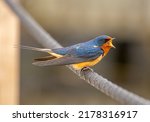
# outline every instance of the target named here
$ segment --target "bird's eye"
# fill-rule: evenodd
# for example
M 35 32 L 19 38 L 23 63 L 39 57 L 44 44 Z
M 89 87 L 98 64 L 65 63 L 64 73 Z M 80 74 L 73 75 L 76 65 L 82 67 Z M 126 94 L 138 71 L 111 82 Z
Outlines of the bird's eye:
M 110 39 L 111 38 L 106 38 L 105 41 L 105 43 L 109 41 Z

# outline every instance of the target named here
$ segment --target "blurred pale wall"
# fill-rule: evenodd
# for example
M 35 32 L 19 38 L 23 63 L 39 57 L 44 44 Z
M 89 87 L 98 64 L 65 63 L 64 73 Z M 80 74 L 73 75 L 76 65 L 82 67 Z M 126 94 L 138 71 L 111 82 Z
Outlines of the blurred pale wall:
M 20 61 L 19 52 L 19 48 L 15 48 L 13 47 L 17 44 L 19 44 L 20 30 L 19 21 L 17 17 L 15 15 L 9 8 L 5 3 L 3 0 L 0 0 L 0 104 L 19 104 L 19 97 L 20 93 L 19 88 L 20 83 L 19 82 L 19 74 L 20 76 L 19 69 L 19 59 Z
M 149 33 L 150 31 L 150 22 L 149 24 L 150 18 L 150 1 L 148 0 L 112 0 L 114 1 L 108 0 L 32 0 L 28 1 L 26 0 L 22 0 L 22 1 L 24 5 L 39 23 L 43 25 L 46 29 L 50 30 L 54 30 L 60 32 L 65 33 L 71 32 L 80 34 L 81 33 L 87 33 L 100 34 L 106 32 L 110 32 L 117 35 L 122 36 L 135 36 L 135 35 L 139 38 L 141 38 L 141 34 L 144 35 Z
M 150 49 L 149 47 L 150 43 L 149 39 L 150 27 L 150 1 L 148 0 L 102 0 L 32 0 L 28 1 L 26 0 L 22 0 L 22 3 L 24 6 L 39 23 L 56 39 L 64 46 L 83 41 L 90 39 L 98 35 L 107 34 L 117 38 L 115 42 L 114 42 L 117 48 L 116 50 L 111 50 L 110 54 L 99 64 L 95 68 L 96 71 L 101 74 L 107 78 L 128 89 L 145 97 L 150 98 L 149 94 L 150 90 L 149 86 L 150 84 L 150 79 L 148 76 L 150 72 L 150 55 L 149 57 Z M 36 57 L 37 53 L 28 51 L 22 51 L 22 73 L 21 77 L 22 81 L 22 90 L 21 103 L 27 104 L 28 103 L 54 104 L 57 103 L 70 103 L 78 104 L 76 103 L 84 104 L 114 104 L 114 101 L 104 95 L 90 86 L 86 84 L 77 78 L 71 73 L 63 67 L 53 67 L 41 68 L 35 67 L 31 65 L 33 57 Z M 23 29 L 22 36 L 23 43 L 27 45 L 35 45 L 33 39 L 34 38 L 29 37 L 30 34 Z M 73 94 L 68 95 L 69 92 Z M 27 55 L 29 59 L 26 58 Z M 55 86 L 57 88 L 54 90 Z M 61 101 L 58 100 L 61 98 Z

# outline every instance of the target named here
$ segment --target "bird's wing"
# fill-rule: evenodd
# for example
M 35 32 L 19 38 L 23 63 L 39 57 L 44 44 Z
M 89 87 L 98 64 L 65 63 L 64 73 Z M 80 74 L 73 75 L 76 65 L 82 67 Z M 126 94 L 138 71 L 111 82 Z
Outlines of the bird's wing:
M 101 56 L 99 55 L 103 55 L 104 52 L 103 51 L 101 48 L 93 44 L 80 43 L 72 46 L 62 48 L 52 49 L 52 53 L 53 52 L 57 54 L 64 55 L 72 55 L 73 57 L 88 58 L 94 57 L 98 55 Z
M 93 57 L 89 58 L 85 58 L 75 57 L 69 55 L 65 55 L 65 56 L 58 58 L 53 58 L 53 59 L 50 57 L 43 58 L 45 57 L 41 58 L 35 60 L 37 61 L 33 62 L 34 65 L 41 66 L 56 65 L 54 66 L 59 65 L 57 66 L 64 65 L 68 65 L 72 64 L 79 63 L 87 61 L 96 59 L 98 56 Z

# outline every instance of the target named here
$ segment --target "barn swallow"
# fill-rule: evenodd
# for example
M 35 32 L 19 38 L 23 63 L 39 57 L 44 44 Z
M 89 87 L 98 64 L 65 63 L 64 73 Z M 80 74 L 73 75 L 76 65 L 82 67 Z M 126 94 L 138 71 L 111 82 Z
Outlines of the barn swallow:
M 111 37 L 106 35 L 102 35 L 95 38 L 86 42 L 80 43 L 66 47 L 63 48 L 49 49 L 38 48 L 26 46 L 22 46 L 22 48 L 27 49 L 38 51 L 46 52 L 50 54 L 49 56 L 38 58 L 35 59 L 35 62 L 33 62 L 34 65 L 41 66 L 58 65 L 72 65 L 74 69 L 79 70 L 81 70 L 85 68 L 93 66 L 99 62 L 100 62 L 103 57 L 108 53 L 111 48 L 115 48 L 116 47 L 112 44 L 112 40 L 115 39 Z

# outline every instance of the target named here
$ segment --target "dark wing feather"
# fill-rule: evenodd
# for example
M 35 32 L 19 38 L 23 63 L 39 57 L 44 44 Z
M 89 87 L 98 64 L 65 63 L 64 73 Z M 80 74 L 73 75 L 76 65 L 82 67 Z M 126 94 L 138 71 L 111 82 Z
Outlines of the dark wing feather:
M 49 56 L 47 56 L 34 59 L 36 61 L 44 61 L 49 60 L 56 59 L 56 57 L 51 55 Z
M 33 62 L 34 65 L 41 66 L 55 65 L 56 67 L 56 65 L 60 66 L 63 65 L 67 65 L 79 63 L 87 61 L 96 59 L 98 56 L 93 57 L 89 58 L 85 58 L 75 57 L 68 55 L 65 56 L 60 58 L 57 58 L 44 61 L 43 60 L 39 61 Z

